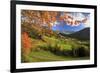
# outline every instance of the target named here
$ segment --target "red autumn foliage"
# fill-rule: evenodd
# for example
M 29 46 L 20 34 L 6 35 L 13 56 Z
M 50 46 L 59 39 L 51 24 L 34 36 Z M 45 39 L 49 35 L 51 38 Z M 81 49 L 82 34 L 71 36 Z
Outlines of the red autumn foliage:
M 28 34 L 29 33 L 23 32 L 22 35 L 22 43 L 23 51 L 26 55 L 27 54 L 30 52 L 31 44 L 31 40 Z

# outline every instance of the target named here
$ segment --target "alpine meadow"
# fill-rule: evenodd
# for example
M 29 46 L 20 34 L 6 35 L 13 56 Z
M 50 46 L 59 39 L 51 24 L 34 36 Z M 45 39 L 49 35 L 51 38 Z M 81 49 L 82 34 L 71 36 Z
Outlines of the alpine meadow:
M 75 12 L 71 12 L 55 11 L 49 11 L 31 10 L 26 10 L 22 9 L 21 12 L 21 61 L 22 63 L 39 62 L 43 62 L 60 61 L 64 61 L 81 60 L 89 60 L 90 58 L 90 23 L 89 24 L 90 18 L 90 13 Z

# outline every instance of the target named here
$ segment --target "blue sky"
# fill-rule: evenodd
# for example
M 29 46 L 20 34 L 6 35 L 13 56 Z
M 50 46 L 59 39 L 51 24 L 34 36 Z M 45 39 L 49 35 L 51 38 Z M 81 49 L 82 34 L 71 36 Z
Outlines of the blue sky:
M 81 22 L 79 26 L 74 26 L 66 25 L 66 23 L 64 22 L 58 22 L 60 23 L 52 27 L 52 31 L 53 30 L 57 31 L 55 30 L 63 31 L 75 31 L 73 32 L 79 31 L 85 28 L 84 24 L 82 23 Z
M 62 31 L 75 31 L 73 32 L 79 31 L 85 28 L 90 27 L 90 22 L 89 24 L 90 18 L 90 14 L 88 13 L 74 12 L 69 12 L 69 16 L 70 15 L 74 18 L 80 20 L 86 18 L 88 19 L 86 23 L 82 23 L 82 22 L 77 26 L 73 26 L 69 25 L 63 21 L 57 21 L 54 25 L 53 27 L 52 25 L 52 30 L 53 30 L 57 31 L 55 30 Z

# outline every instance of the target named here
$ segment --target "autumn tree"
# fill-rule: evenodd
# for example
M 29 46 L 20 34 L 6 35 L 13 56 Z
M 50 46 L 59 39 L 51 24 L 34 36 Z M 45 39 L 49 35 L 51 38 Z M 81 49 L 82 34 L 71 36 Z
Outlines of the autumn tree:
M 31 50 L 31 45 L 32 47 L 31 42 L 31 40 L 27 32 L 23 32 L 22 35 L 21 39 L 23 40 L 21 40 L 22 44 L 22 51 L 24 55 L 28 55 L 29 54 Z
M 48 27 L 48 31 L 49 29 L 51 33 L 52 29 L 51 31 L 52 25 L 56 20 L 56 17 L 58 12 L 52 11 L 42 11 L 28 10 L 22 10 L 21 14 L 23 18 L 22 21 L 22 23 L 25 22 L 32 24 L 30 25 L 31 27 L 33 23 L 34 24 L 33 27 L 34 25 L 38 26 L 47 26 Z M 43 27 L 39 27 L 41 28 Z

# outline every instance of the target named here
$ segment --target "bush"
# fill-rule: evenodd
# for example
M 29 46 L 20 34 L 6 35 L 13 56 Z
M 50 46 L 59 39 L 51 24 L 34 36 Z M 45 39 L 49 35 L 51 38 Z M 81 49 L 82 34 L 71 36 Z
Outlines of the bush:
M 88 47 L 84 45 L 80 45 L 82 46 L 77 50 L 78 52 L 78 56 L 80 57 L 89 56 L 90 55 L 90 51 Z
M 89 48 L 87 46 L 83 45 L 80 45 L 76 47 L 73 47 L 72 52 L 72 56 L 78 57 L 82 57 L 89 56 L 90 52 Z
M 40 48 L 42 50 L 49 50 L 48 45 L 46 44 L 41 44 L 43 45 L 39 45 L 38 48 Z

